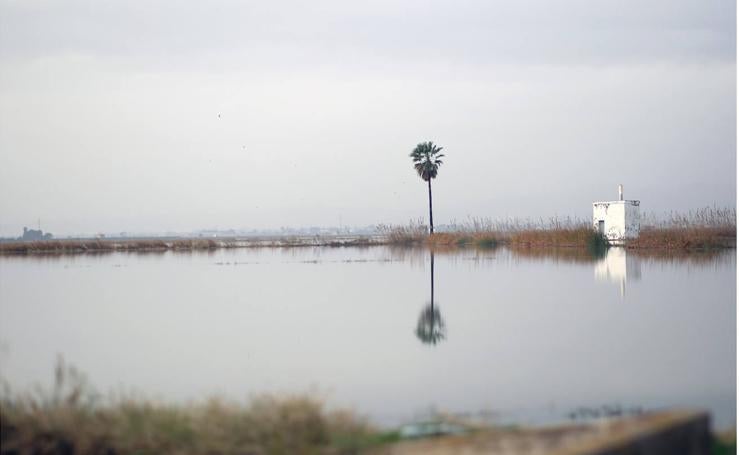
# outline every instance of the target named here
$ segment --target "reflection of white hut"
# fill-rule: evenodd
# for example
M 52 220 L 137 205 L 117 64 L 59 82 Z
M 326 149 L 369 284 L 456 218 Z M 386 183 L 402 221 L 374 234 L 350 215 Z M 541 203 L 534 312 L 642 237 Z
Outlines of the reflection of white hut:
M 626 240 L 637 238 L 640 230 L 639 211 L 640 200 L 623 200 L 623 186 L 619 184 L 619 200 L 607 202 L 593 202 L 593 228 L 606 237 L 611 244 L 623 244 Z
M 640 261 L 635 257 L 629 257 L 625 249 L 621 248 L 608 248 L 606 256 L 595 264 L 595 278 L 600 281 L 605 281 L 619 284 L 621 297 L 625 297 L 625 292 L 627 279 L 638 281 L 641 277 Z

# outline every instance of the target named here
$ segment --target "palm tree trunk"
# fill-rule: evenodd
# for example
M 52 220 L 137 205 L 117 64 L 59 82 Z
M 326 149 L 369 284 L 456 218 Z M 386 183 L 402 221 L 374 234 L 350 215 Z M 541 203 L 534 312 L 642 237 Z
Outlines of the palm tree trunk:
M 427 182 L 428 182 L 429 207 L 430 231 L 430 235 L 434 233 L 433 221 L 432 202 L 431 180 L 430 177 Z

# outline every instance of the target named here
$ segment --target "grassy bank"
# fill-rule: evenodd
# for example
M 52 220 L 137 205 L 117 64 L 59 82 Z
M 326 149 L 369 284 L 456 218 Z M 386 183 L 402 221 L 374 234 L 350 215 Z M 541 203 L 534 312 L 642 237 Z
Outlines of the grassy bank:
M 397 245 L 423 245 L 440 248 L 447 247 L 467 247 L 490 248 L 503 245 L 515 248 L 570 247 L 598 247 L 604 245 L 604 240 L 588 226 L 578 225 L 553 227 L 547 226 L 536 227 L 527 225 L 518 229 L 502 229 L 482 227 L 487 225 L 474 224 L 466 225 L 455 225 L 454 230 L 436 233 L 429 235 L 415 224 L 407 226 L 380 226 L 386 243 Z
M 450 223 L 443 231 L 428 235 L 426 226 L 422 220 L 412 221 L 405 225 L 377 225 L 377 236 L 294 237 L 205 239 L 196 238 L 156 239 L 92 239 L 0 242 L 0 255 L 25 254 L 66 254 L 122 252 L 207 251 L 223 248 L 256 248 L 260 247 L 283 248 L 306 247 L 350 247 L 379 245 L 420 246 L 435 248 L 457 248 L 461 247 L 492 248 L 503 245 L 516 249 L 539 248 L 586 248 L 598 253 L 606 247 L 605 240 L 593 231 L 590 221 L 570 218 L 542 220 L 511 220 L 499 221 L 483 218 L 471 218 L 463 223 Z M 626 247 L 635 250 L 700 250 L 736 248 L 736 209 L 705 208 L 683 214 L 671 213 L 659 218 L 649 213 L 642 218 L 640 237 L 627 243 Z
M 2 454 L 210 454 L 333 454 L 350 453 L 398 438 L 395 433 L 382 433 L 372 428 L 364 419 L 349 411 L 328 411 L 320 400 L 307 396 L 261 396 L 253 399 L 246 405 L 215 399 L 198 404 L 184 405 L 165 404 L 139 399 L 103 399 L 89 387 L 83 378 L 74 368 L 57 365 L 55 386 L 49 393 L 13 394 L 6 389 L 0 401 L 0 442 Z
M 207 250 L 232 246 L 232 242 L 207 239 L 180 239 L 167 241 L 159 239 L 116 240 L 94 239 L 82 239 L 80 240 L 57 240 L 8 242 L 0 243 L 0 252 L 7 254 L 62 253 L 66 254 L 92 252 L 133 251 L 156 251 L 179 250 Z
M 98 239 L 27 241 L 0 242 L 0 255 L 53 254 L 71 254 L 121 252 L 154 252 L 177 251 L 209 251 L 225 248 L 256 248 L 261 247 L 282 248 L 324 246 L 328 247 L 367 246 L 379 244 L 378 240 L 366 237 L 342 238 L 292 237 L 270 239 L 202 239 L 198 238 L 166 239 L 132 239 L 128 240 Z
M 606 248 L 605 240 L 588 227 L 581 227 L 528 229 L 519 231 L 464 231 L 442 232 L 431 235 L 404 226 L 388 228 L 377 238 L 360 237 L 337 240 L 331 239 L 289 238 L 274 240 L 204 240 L 200 239 L 115 241 L 111 240 L 56 240 L 33 242 L 0 242 L 0 255 L 100 254 L 114 252 L 165 252 L 212 251 L 225 248 L 289 248 L 312 247 L 361 247 L 381 245 L 406 246 L 421 246 L 440 249 L 467 248 L 493 248 L 504 245 L 516 250 L 548 248 L 585 248 L 596 251 Z M 633 250 L 681 250 L 685 251 L 736 248 L 736 228 L 698 227 L 682 228 L 648 227 L 642 230 L 639 238 L 628 242 L 625 246 Z

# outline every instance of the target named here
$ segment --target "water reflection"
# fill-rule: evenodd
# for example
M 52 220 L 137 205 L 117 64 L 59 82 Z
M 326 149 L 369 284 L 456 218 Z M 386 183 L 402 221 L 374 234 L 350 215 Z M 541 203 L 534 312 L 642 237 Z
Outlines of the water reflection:
M 651 409 L 673 406 L 709 409 L 719 429 L 736 424 L 736 250 L 699 252 L 610 249 L 606 258 L 594 258 L 585 248 L 519 248 L 434 250 L 433 268 L 428 248 L 368 248 L 226 249 L 188 254 L 123 252 L 101 255 L 0 257 L 0 370 L 8 383 L 21 390 L 46 380 L 51 361 L 60 352 L 87 372 L 101 391 L 129 387 L 165 400 L 188 402 L 212 394 L 238 399 L 251 394 L 306 391 L 312 384 L 330 391 L 332 403 L 354 405 L 380 425 L 398 425 L 432 404 L 455 413 L 490 412 L 501 423 L 549 423 L 573 413 L 576 419 L 640 407 Z M 629 305 L 614 305 L 622 278 L 629 284 Z M 438 294 L 435 290 L 435 256 L 444 275 Z M 431 300 L 424 298 L 420 280 L 430 280 Z M 448 320 L 453 322 L 456 338 L 448 339 Z M 436 296 L 450 302 L 441 314 Z
M 606 256 L 606 250 L 600 251 L 589 248 L 569 247 L 545 247 L 541 248 L 521 247 L 514 246 L 509 250 L 514 257 L 540 261 L 546 261 L 557 264 L 559 263 L 570 264 L 588 264 L 598 261 Z
M 434 252 L 430 251 L 430 284 L 431 294 L 430 304 L 426 305 L 422 310 L 419 317 L 416 330 L 416 336 L 425 344 L 431 344 L 435 345 L 446 338 L 446 326 L 437 305 L 435 308 L 434 297 Z
M 621 298 L 625 298 L 627 280 L 632 280 L 637 281 L 641 279 L 641 263 L 639 258 L 632 255 L 627 254 L 626 249 L 615 247 L 609 248 L 606 254 L 602 259 L 595 263 L 594 272 L 596 280 L 605 281 L 619 284 Z

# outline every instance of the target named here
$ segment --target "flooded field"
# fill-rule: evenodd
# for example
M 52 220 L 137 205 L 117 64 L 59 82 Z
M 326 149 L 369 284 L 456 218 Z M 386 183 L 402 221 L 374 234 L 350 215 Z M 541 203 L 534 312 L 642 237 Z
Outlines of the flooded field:
M 101 393 L 136 393 L 150 398 L 182 402 L 218 395 L 241 400 L 262 392 L 308 392 L 324 396 L 331 405 L 352 407 L 380 425 L 396 425 L 436 410 L 482 418 L 496 422 L 542 423 L 566 420 L 577 410 L 607 407 L 626 409 L 699 408 L 710 410 L 719 428 L 735 425 L 736 381 L 736 251 L 713 255 L 639 256 L 615 248 L 599 259 L 573 250 L 461 250 L 431 253 L 426 249 L 356 248 L 229 249 L 206 252 L 19 257 L 0 257 L 0 370 L 15 390 L 50 384 L 57 355 L 80 368 Z

